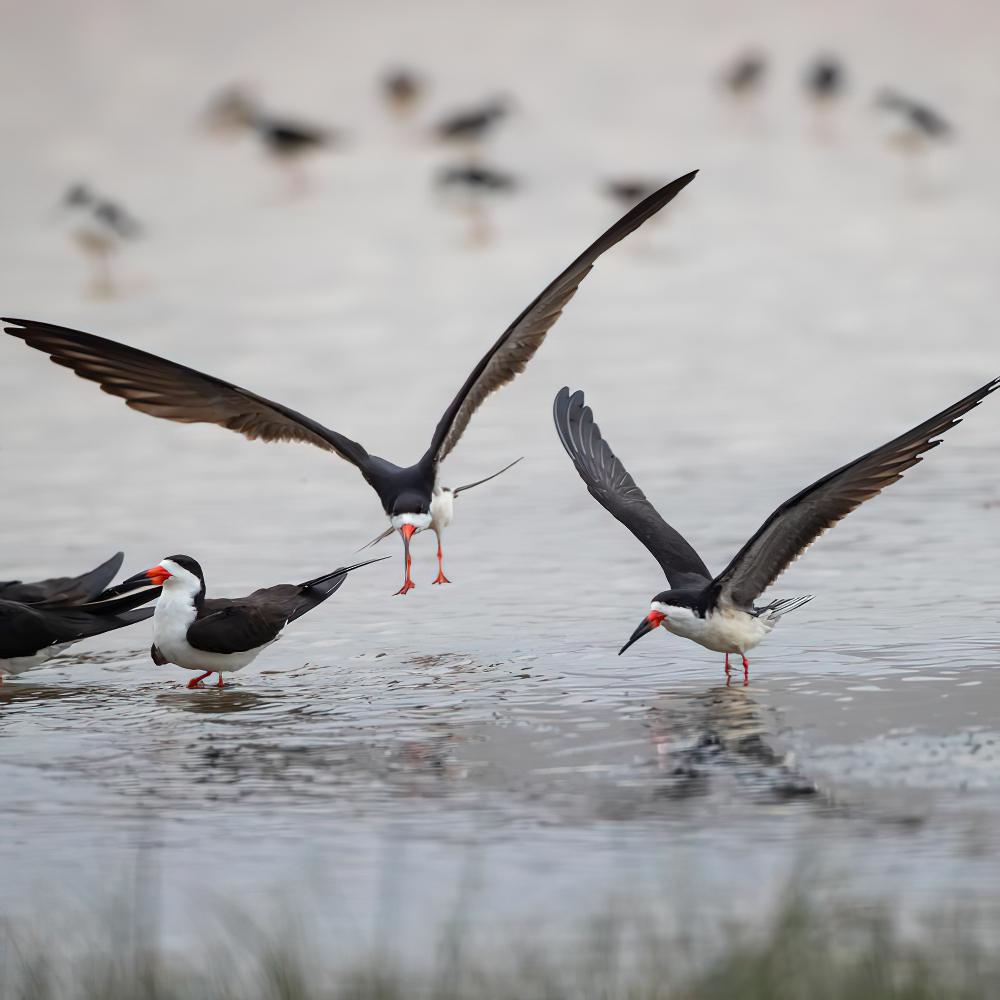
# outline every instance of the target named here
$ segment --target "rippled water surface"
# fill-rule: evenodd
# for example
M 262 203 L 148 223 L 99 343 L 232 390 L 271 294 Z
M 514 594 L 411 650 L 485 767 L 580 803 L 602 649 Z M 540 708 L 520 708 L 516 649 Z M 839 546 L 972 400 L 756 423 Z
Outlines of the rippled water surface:
M 503 15 L 433 3 L 407 13 L 313 10 L 309 17 L 280 19 L 265 6 L 197 9 L 198 43 L 188 37 L 195 6 L 68 8 L 57 30 L 41 12 L 19 12 L 20 43 L 0 67 L 6 140 L 0 205 L 0 286 L 4 310 L 124 339 L 274 396 L 399 460 L 422 453 L 434 422 L 481 352 L 533 295 L 616 215 L 594 184 L 603 173 L 703 171 L 664 219 L 602 259 L 526 373 L 482 408 L 445 468 L 448 484 L 471 481 L 525 455 L 503 478 L 461 497 L 445 548 L 450 587 L 433 587 L 433 538 L 415 541 L 416 591 L 397 599 L 401 557 L 361 571 L 222 690 L 186 691 L 183 671 L 150 663 L 148 626 L 88 642 L 0 690 L 0 777 L 5 852 L 0 911 L 32 913 L 47 893 L 88 894 L 154 872 L 167 929 L 180 940 L 197 931 L 206 907 L 291 900 L 334 922 L 358 946 L 383 933 L 418 948 L 457 904 L 484 928 L 579 918 L 613 896 L 752 913 L 801 865 L 852 874 L 863 887 L 925 905 L 943 893 L 1000 888 L 1000 709 L 998 403 L 990 399 L 899 485 L 849 518 L 782 577 L 775 594 L 816 594 L 754 653 L 750 687 L 725 689 L 720 657 L 661 632 L 615 656 L 662 583 L 652 559 L 585 492 L 551 430 L 550 400 L 562 384 L 584 388 L 612 445 L 659 508 L 718 569 L 775 505 L 813 479 L 909 427 L 998 374 L 996 63 L 996 13 L 841 4 L 817 21 L 777 4 L 753 21 L 717 4 L 627 4 L 578 20 L 567 5 L 508 5 Z M 1 576 L 30 578 L 85 569 L 122 547 L 131 573 L 179 550 L 199 558 L 216 595 L 309 578 L 343 563 L 383 526 L 378 503 L 350 466 L 306 446 L 256 445 L 211 427 L 171 425 L 134 413 L 14 342 L 0 337 Z M 407 56 L 434 75 L 433 112 L 505 85 L 522 108 L 492 149 L 497 163 L 523 174 L 523 191 L 496 208 L 492 243 L 470 250 L 461 217 L 429 193 L 429 177 L 445 156 L 384 122 L 369 89 L 387 60 Z M 229 79 L 251 77 L 280 105 L 350 128 L 350 147 L 316 164 L 313 196 L 293 201 L 251 147 L 212 144 L 194 126 L 205 95 Z M 64 184 L 83 175 L 119 194 L 148 224 L 148 236 L 119 262 L 123 296 L 96 300 L 51 208 Z M 922 90 L 956 118 L 961 142 L 922 163 L 902 164 L 884 144 L 867 99 L 888 76 Z M 761 109 L 745 115 L 723 105 L 709 85 L 713 69 L 742 42 L 773 39 L 776 73 Z M 816 123 L 795 92 L 801 63 L 823 42 L 836 43 L 852 68 L 852 91 L 829 121 Z

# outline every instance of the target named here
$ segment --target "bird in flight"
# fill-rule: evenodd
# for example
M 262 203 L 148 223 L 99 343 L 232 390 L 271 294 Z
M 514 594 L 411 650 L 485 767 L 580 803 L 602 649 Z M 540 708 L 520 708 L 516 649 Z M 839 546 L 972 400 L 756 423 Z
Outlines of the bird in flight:
M 524 369 L 598 258 L 670 202 L 696 176 L 696 170 L 666 185 L 630 211 L 581 254 L 531 302 L 481 358 L 439 420 L 424 454 L 412 465 L 402 466 L 369 453 L 361 444 L 284 405 L 223 380 L 114 341 L 78 331 L 32 320 L 4 319 L 7 334 L 19 338 L 83 378 L 98 383 L 105 392 L 123 398 L 129 407 L 157 417 L 184 423 L 208 422 L 239 432 L 249 439 L 305 442 L 332 453 L 353 464 L 378 495 L 391 527 L 401 533 L 404 549 L 405 577 L 399 595 L 412 589 L 410 541 L 415 533 L 432 527 L 432 504 L 439 474 L 439 466 L 455 447 L 476 410 L 489 395 L 514 379 Z
M 857 507 L 902 477 L 902 473 L 922 460 L 923 454 L 940 443 L 939 437 L 1000 386 L 1000 379 L 996 379 L 891 441 L 828 474 L 780 505 L 719 575 L 713 575 L 688 541 L 662 518 L 605 441 L 582 392 L 561 388 L 554 401 L 554 419 L 559 438 L 592 496 L 644 544 L 664 572 L 670 588 L 652 597 L 650 610 L 618 654 L 658 626 L 716 652 L 724 653 L 727 684 L 730 676 L 729 656 L 740 654 L 746 683 L 750 672 L 746 653 L 758 645 L 772 630 L 781 616 L 811 600 L 811 596 L 780 600 L 759 606 L 753 603 L 814 540 Z

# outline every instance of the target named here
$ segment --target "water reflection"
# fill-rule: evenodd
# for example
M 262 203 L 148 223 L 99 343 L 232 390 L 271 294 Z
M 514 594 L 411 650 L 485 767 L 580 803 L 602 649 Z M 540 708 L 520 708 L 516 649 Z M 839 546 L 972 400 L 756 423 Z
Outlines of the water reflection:
M 276 696 L 262 695 L 251 690 L 227 688 L 220 689 L 216 688 L 201 689 L 191 692 L 179 689 L 158 694 L 155 700 L 157 704 L 165 708 L 199 714 L 216 715 L 237 713 L 257 709 L 275 700 Z

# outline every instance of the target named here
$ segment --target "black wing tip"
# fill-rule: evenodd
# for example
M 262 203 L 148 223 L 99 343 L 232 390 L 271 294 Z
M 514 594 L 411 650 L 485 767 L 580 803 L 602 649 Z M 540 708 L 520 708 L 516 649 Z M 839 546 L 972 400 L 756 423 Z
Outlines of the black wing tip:
M 392 556 L 383 556 L 362 561 L 348 566 L 340 567 L 315 579 L 299 584 L 299 588 L 307 589 L 315 586 L 340 576 L 346 577 L 350 572 L 363 567 L 392 558 Z

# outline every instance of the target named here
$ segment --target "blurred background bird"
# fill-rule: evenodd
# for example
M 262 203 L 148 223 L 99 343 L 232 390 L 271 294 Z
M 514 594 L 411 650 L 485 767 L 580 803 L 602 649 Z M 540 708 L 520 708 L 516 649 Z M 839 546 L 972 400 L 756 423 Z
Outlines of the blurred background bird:
M 118 253 L 123 245 L 141 235 L 142 228 L 136 219 L 120 204 L 98 194 L 85 183 L 75 183 L 65 192 L 60 205 L 68 217 L 70 238 L 94 267 L 93 277 L 88 287 L 91 293 L 99 297 L 112 297 L 118 290 L 111 267 L 111 257 Z
M 227 88 L 210 103 L 205 115 L 206 124 L 215 134 L 224 135 L 248 131 L 255 135 L 272 161 L 285 172 L 290 194 L 300 195 L 309 191 L 312 185 L 304 163 L 307 158 L 340 143 L 343 139 L 342 133 L 329 127 L 264 111 L 257 100 L 247 88 L 241 85 L 235 85 Z
M 455 205 L 469 220 L 468 241 L 470 245 L 484 245 L 492 239 L 493 233 L 489 202 L 495 195 L 510 195 L 518 188 L 518 182 L 514 175 L 489 166 L 476 163 L 469 163 L 443 167 L 437 174 L 436 183 L 438 190 L 452 197 Z

